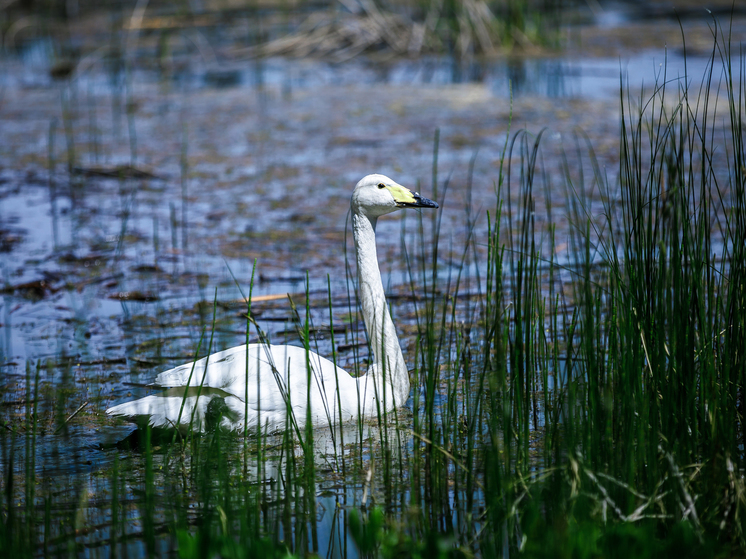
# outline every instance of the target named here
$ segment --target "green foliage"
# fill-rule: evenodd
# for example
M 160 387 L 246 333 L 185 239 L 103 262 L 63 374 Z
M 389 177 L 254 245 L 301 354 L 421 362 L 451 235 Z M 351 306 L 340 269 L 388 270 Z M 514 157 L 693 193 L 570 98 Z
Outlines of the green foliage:
M 678 559 L 706 559 L 727 554 L 727 547 L 712 541 L 700 541 L 689 523 L 683 522 L 675 524 L 662 533 L 654 523 L 635 524 L 631 523 L 611 523 L 604 525 L 592 519 L 578 519 L 574 516 L 549 525 L 539 520 L 530 511 L 531 521 L 524 521 L 525 530 L 525 543 L 520 550 L 520 556 L 533 558 L 602 559 L 620 559 L 632 557 L 643 559 L 665 558 Z
M 349 521 L 350 532 L 359 552 L 361 557 L 379 557 L 387 559 L 399 558 L 428 559 L 452 559 L 473 557 L 469 549 L 456 546 L 453 536 L 442 535 L 435 531 L 429 531 L 420 538 L 410 534 L 407 527 L 396 522 L 386 521 L 383 510 L 378 507 L 374 507 L 367 513 L 362 513 L 356 509 L 350 510 Z
M 384 519 L 383 512 L 380 508 L 373 508 L 369 514 L 367 519 L 363 519 L 357 510 L 351 510 L 349 517 L 349 528 L 352 536 L 362 556 L 366 557 L 374 553 L 380 544 L 382 538 L 383 524 Z
M 716 542 L 704 541 L 699 540 L 690 523 L 680 522 L 669 527 L 663 534 L 659 533 L 655 525 L 648 523 L 638 525 L 625 523 L 619 524 L 613 524 L 605 528 L 599 544 L 604 556 L 610 559 L 620 559 L 626 557 L 634 557 L 642 559 L 652 558 L 693 559 L 707 559 L 717 556 L 716 550 L 720 547 Z
M 241 559 L 245 558 L 270 559 L 291 559 L 299 556 L 289 552 L 285 546 L 276 543 L 267 537 L 259 537 L 243 543 L 237 541 L 234 537 L 224 534 L 211 535 L 206 531 L 199 531 L 193 534 L 185 530 L 179 530 L 177 534 L 178 546 L 178 556 L 182 559 L 200 559 L 204 557 L 219 557 L 223 559 Z

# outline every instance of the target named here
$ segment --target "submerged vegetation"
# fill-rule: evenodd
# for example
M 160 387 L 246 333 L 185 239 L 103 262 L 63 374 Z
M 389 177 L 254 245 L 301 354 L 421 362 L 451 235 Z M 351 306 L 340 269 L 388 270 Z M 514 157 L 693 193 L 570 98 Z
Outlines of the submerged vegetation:
M 413 387 L 407 407 L 328 431 L 296 428 L 237 436 L 215 430 L 202 436 L 138 431 L 116 444 L 104 443 L 102 413 L 77 426 L 76 416 L 63 405 L 75 390 L 69 365 L 40 360 L 0 365 L 24 373 L 4 378 L 0 390 L 0 553 L 3 557 L 98 555 L 108 556 L 265 557 L 318 554 L 333 557 L 694 557 L 743 556 L 746 552 L 746 424 L 746 314 L 746 148 L 743 140 L 746 81 L 743 55 L 718 28 L 706 76 L 660 76 L 653 94 L 638 101 L 622 85 L 618 173 L 610 177 L 597 161 L 593 146 L 580 131 L 566 148 L 559 173 L 543 163 L 544 132 L 520 131 L 507 136 L 489 210 L 482 215 L 466 204 L 463 246 L 446 252 L 440 225 L 452 191 L 438 173 L 439 137 L 436 133 L 431 186 L 426 191 L 441 204 L 440 214 L 402 222 L 402 240 L 414 233 L 417 243 L 401 243 L 399 267 L 405 271 L 407 290 L 396 293 L 414 317 L 407 357 Z M 291 299 L 294 335 L 315 352 L 323 338 L 335 363 L 349 338 L 357 369 L 364 371 L 365 348 L 356 346 L 357 312 L 352 279 L 345 294 L 335 293 L 327 277 L 328 291 L 318 298 L 307 289 L 302 303 Z M 194 311 L 203 327 L 194 344 L 194 355 L 213 353 L 222 326 L 221 313 L 240 313 L 246 339 L 265 340 L 252 278 L 240 303 L 213 298 L 200 277 L 201 300 L 214 300 Z M 55 475 L 39 468 L 39 457 L 50 444 L 53 458 L 75 453 L 75 473 Z M 54 282 L 8 285 L 2 291 L 9 298 L 64 288 Z M 187 212 L 189 173 L 186 140 L 181 143 L 182 211 Z M 123 193 L 123 227 L 112 251 L 116 258 L 127 241 L 126 220 L 135 196 Z M 155 284 L 151 292 L 117 291 L 117 300 L 156 301 L 162 296 Z M 59 441 L 80 430 L 98 433 L 83 449 Z M 65 123 L 70 174 L 77 181 L 75 143 Z M 568 239 L 556 238 L 556 220 L 570 221 Z M 92 405 L 102 412 L 107 397 L 90 388 Z M 176 337 L 153 320 L 153 336 Z M 136 135 L 130 134 L 132 162 L 137 163 Z M 564 192 L 562 218 L 552 199 Z M 187 245 L 186 217 L 180 232 L 182 249 Z M 153 254 L 158 254 L 158 227 L 154 222 Z M 122 166 L 115 173 L 121 178 L 137 168 Z M 178 222 L 175 205 L 170 206 L 171 223 Z M 188 243 L 199 243 L 197 233 L 189 231 Z M 346 310 L 341 322 L 332 305 Z M 321 314 L 311 312 L 322 298 Z

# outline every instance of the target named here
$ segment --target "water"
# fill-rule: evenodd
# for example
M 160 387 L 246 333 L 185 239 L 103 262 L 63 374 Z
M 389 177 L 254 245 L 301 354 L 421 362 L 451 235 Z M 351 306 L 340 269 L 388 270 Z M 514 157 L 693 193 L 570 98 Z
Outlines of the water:
M 8 468 L 12 454 L 19 479 L 27 452 L 34 453 L 36 474 L 55 491 L 55 504 L 85 510 L 87 524 L 103 527 L 87 535 L 84 544 L 94 547 L 110 539 L 109 474 L 117 459 L 141 473 L 144 457 L 109 446 L 130 432 L 102 415 L 108 405 L 144 395 L 157 372 L 189 360 L 216 317 L 214 351 L 246 342 L 243 295 L 248 293 L 256 260 L 252 312 L 273 341 L 299 344 L 286 294 L 290 292 L 302 316 L 307 287 L 319 354 L 331 355 L 327 290 L 329 284 L 340 363 L 347 369 L 364 368 L 367 351 L 346 264 L 353 256 L 346 218 L 353 184 L 367 172 L 382 172 L 430 197 L 436 196 L 431 179 L 435 130 L 440 133 L 438 199 L 443 209 L 440 251 L 441 277 L 458 269 L 468 230 L 466 215 L 475 218 L 476 251 L 485 253 L 486 213 L 496 211 L 494 185 L 507 132 L 523 126 L 534 133 L 549 125 L 545 166 L 550 176 L 562 168 L 558 148 L 570 146 L 576 127 L 585 130 L 613 185 L 618 152 L 620 72 L 633 93 L 662 82 L 664 65 L 667 79 L 679 80 L 685 73 L 681 49 L 648 48 L 599 57 L 574 54 L 460 62 L 444 57 L 374 62 L 361 57 L 344 64 L 276 58 L 258 61 L 228 60 L 215 65 L 195 54 L 174 58 L 178 65 L 167 70 L 135 65 L 127 74 L 113 49 L 91 52 L 72 81 L 54 80 L 48 71 L 57 51 L 54 41 L 31 41 L 17 54 L 0 59 L 0 247 L 0 275 L 3 287 L 0 302 L 0 361 L 3 419 L 18 432 L 5 440 L 1 462 Z M 422 214 L 424 238 L 418 234 L 420 215 L 382 219 L 377 229 L 384 284 L 393 295 L 392 306 L 411 367 L 417 341 L 415 307 L 408 284 L 425 289 L 421 275 L 409 276 L 402 244 L 417 270 L 420 253 L 428 260 L 433 241 L 431 216 Z M 317 527 L 322 551 L 339 528 L 338 509 L 361 502 L 362 473 L 345 480 L 322 460 L 318 473 L 324 493 Z M 37 366 L 40 373 L 37 449 L 27 449 L 22 432 Z M 538 226 L 549 221 L 548 211 L 565 201 L 550 183 L 536 190 Z M 479 291 L 485 272 L 467 260 L 462 291 Z M 685 59 L 690 81 L 702 78 L 709 60 L 696 54 Z M 137 518 L 139 498 L 132 491 L 123 496 L 129 518 Z M 567 245 L 569 223 L 559 216 L 557 246 Z M 464 317 L 475 317 L 474 303 L 464 300 L 457 311 Z M 611 15 L 602 24 L 617 29 L 629 20 Z M 128 176 L 130 166 L 153 176 Z M 558 262 L 569 263 L 568 252 L 557 251 Z M 139 554 L 144 546 L 137 535 L 132 548 Z M 169 550 L 171 543 L 164 535 L 158 545 Z M 466 188 L 471 168 L 474 187 Z

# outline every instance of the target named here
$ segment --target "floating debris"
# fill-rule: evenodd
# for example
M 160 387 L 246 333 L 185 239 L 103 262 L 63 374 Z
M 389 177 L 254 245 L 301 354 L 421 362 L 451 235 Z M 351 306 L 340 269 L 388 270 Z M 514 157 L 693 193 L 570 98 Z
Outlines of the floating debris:
M 139 265 L 131 268 L 132 271 L 140 273 L 159 273 L 163 271 L 159 266 L 155 265 L 150 265 L 145 264 Z
M 272 276 L 261 273 L 260 272 L 259 279 L 262 282 L 301 282 L 306 279 L 305 275 L 278 276 Z M 281 295 L 280 297 L 286 297 L 286 295 Z
M 77 62 L 72 59 L 60 59 L 51 66 L 49 71 L 50 77 L 55 80 L 62 80 L 67 79 L 72 76 L 77 66 Z
M 102 266 L 108 262 L 109 257 L 101 253 L 95 253 L 84 256 L 78 256 L 71 252 L 66 252 L 57 257 L 58 262 L 68 264 L 79 264 L 86 268 Z
M 7 294 L 15 294 L 36 301 L 40 300 L 49 295 L 58 292 L 62 286 L 55 286 L 51 284 L 58 278 L 49 277 L 49 278 L 40 279 L 21 283 L 13 285 L 7 285 L 0 288 L 0 293 Z
M 134 167 L 130 165 L 119 165 L 112 167 L 73 167 L 72 174 L 90 177 L 122 178 L 145 179 L 151 179 L 164 180 L 164 179 L 148 171 Z
M 59 360 L 56 364 L 57 367 L 62 367 L 70 365 L 77 367 L 88 367 L 100 365 L 125 364 L 127 361 L 125 357 L 110 358 L 106 357 L 84 361 L 82 361 L 72 357 Z
M 204 83 L 208 86 L 216 88 L 224 88 L 235 87 L 241 85 L 242 79 L 241 73 L 237 70 L 214 69 L 206 71 L 203 77 Z
M 0 252 L 11 252 L 18 243 L 22 241 L 23 237 L 20 231 L 13 231 L 9 229 L 0 229 Z
M 109 295 L 109 299 L 124 301 L 149 302 L 160 300 L 158 296 L 150 292 L 132 291 L 123 291 Z

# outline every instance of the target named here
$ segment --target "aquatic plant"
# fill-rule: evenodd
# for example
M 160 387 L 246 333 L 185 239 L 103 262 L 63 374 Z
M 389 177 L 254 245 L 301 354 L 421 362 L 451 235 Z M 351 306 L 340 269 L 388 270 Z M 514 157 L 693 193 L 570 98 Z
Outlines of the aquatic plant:
M 738 556 L 746 550 L 744 531 L 744 400 L 746 187 L 743 137 L 743 57 L 717 29 L 709 69 L 697 89 L 686 75 L 673 81 L 663 73 L 652 95 L 637 102 L 622 82 L 618 172 L 610 178 L 595 159 L 594 147 L 580 132 L 565 146 L 561 174 L 553 175 L 543 166 L 544 132 L 508 134 L 495 179 L 494 207 L 482 218 L 471 206 L 468 185 L 463 244 L 449 251 L 441 235 L 441 213 L 402 221 L 402 240 L 417 236 L 417 244 L 402 242 L 397 263 L 413 289 L 392 288 L 393 313 L 411 312 L 411 406 L 352 425 L 329 447 L 321 430 L 287 428 L 276 434 L 257 431 L 236 437 L 214 430 L 198 436 L 172 434 L 164 439 L 146 429 L 106 449 L 80 448 L 71 435 L 103 427 L 105 418 L 66 413 L 65 402 L 95 382 L 75 382 L 81 356 L 56 355 L 54 360 L 27 363 L 4 383 L 0 451 L 0 552 L 5 556 L 93 554 L 156 555 L 175 550 L 184 557 L 257 555 L 424 556 Z M 325 294 L 306 292 L 292 332 L 283 333 L 310 348 L 329 335 L 332 359 L 336 366 L 341 342 L 351 346 L 360 370 L 365 353 L 352 279 L 342 300 L 328 280 Z M 251 287 L 240 303 L 217 299 L 189 310 L 198 332 L 189 339 L 197 356 L 212 351 L 213 342 L 240 312 L 247 343 L 261 316 Z M 565 249 L 556 242 L 551 202 L 543 215 L 537 199 L 550 200 L 560 180 L 572 229 Z M 144 320 L 139 326 L 155 339 L 148 375 L 181 324 Z M 432 191 L 447 212 L 452 181 L 438 176 L 439 135 L 435 135 Z M 75 464 L 59 476 L 38 470 L 42 451 Z M 108 397 L 92 390 L 90 407 L 103 411 Z M 115 253 L 128 242 L 125 217 Z M 338 307 L 346 307 L 345 324 L 334 318 Z M 180 227 L 171 206 L 172 230 Z M 133 199 L 123 186 L 122 201 Z M 158 306 L 157 318 L 170 311 Z

